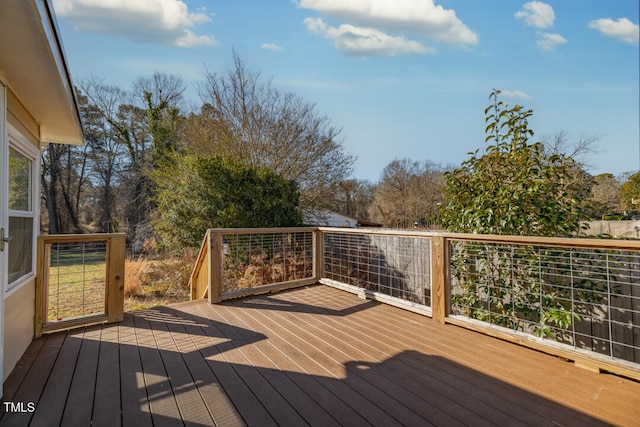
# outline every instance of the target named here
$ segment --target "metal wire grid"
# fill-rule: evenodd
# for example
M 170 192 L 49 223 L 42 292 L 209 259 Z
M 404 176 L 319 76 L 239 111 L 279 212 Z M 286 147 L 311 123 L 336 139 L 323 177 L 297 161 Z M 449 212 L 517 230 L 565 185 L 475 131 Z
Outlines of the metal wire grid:
M 451 262 L 452 292 L 452 314 L 457 314 L 571 345 L 577 348 L 589 350 L 627 361 L 640 362 L 640 253 L 636 251 L 517 245 L 457 241 L 452 243 Z
M 107 242 L 102 240 L 97 242 L 86 242 L 52 243 L 50 252 L 47 296 L 47 322 L 56 322 L 84 316 L 106 313 Z
M 329 232 L 324 232 L 324 260 L 323 277 L 333 280 L 427 306 L 431 306 L 430 240 L 426 238 L 407 236 L 397 236 L 374 234 L 360 234 Z
M 223 235 L 223 293 L 237 289 L 252 288 L 278 283 L 313 277 L 313 232 L 275 233 L 241 234 L 229 234 Z

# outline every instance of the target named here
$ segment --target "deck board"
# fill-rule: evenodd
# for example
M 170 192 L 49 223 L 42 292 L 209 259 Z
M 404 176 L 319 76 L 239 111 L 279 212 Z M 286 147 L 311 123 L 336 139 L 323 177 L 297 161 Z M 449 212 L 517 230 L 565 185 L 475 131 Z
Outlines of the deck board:
M 202 328 L 198 326 L 198 321 L 191 316 L 185 309 L 182 313 L 183 324 L 170 323 L 168 326 L 172 333 L 179 334 L 181 338 L 175 341 L 178 346 L 190 371 L 195 383 L 212 419 L 213 424 L 221 426 L 241 426 L 245 425 L 232 403 L 226 394 L 214 372 L 211 371 L 205 359 L 199 350 L 208 346 L 209 342 Z
M 0 407 L 0 426 L 62 425 L 148 426 L 381 425 L 635 425 L 640 418 L 640 383 L 612 375 L 589 372 L 563 360 L 452 325 L 441 325 L 420 315 L 358 297 L 336 289 L 318 285 L 278 293 L 255 296 L 212 305 L 203 300 L 125 314 L 124 322 L 52 334 L 34 341 L 5 384 L 5 402 L 36 402 L 36 413 L 7 413 Z
M 238 328 L 231 327 L 221 322 L 218 330 L 234 343 L 235 348 L 233 352 L 227 352 L 228 360 L 244 367 L 240 374 L 272 416 L 276 422 L 282 425 L 304 425 L 308 422 L 300 415 L 298 411 L 304 412 L 307 407 L 309 417 L 313 415 L 321 408 L 312 408 L 315 402 L 309 399 L 305 400 L 300 399 L 301 394 L 297 386 L 288 380 L 282 372 L 278 370 L 271 360 L 251 344 L 251 334 L 244 335 Z M 279 375 L 264 375 L 270 369 Z M 261 370 L 260 366 L 266 368 Z
M 61 424 L 71 426 L 90 425 L 92 418 L 94 397 L 94 393 L 102 388 L 96 387 L 96 375 L 100 351 L 101 326 L 86 328 L 80 342 L 81 347 L 78 355 L 78 359 L 69 389 L 68 397 L 68 401 L 72 403 L 65 406 Z M 96 402 L 101 402 L 97 398 Z
M 36 427 L 44 427 L 61 424 L 62 417 L 73 376 L 69 374 L 74 373 L 82 342 L 83 330 L 70 331 L 61 348 L 44 389 L 41 397 L 42 401 L 47 402 L 45 406 L 45 410 L 36 411 L 31 421 L 30 425 Z
M 321 400 L 315 399 L 313 395 L 320 396 L 326 396 L 326 391 L 315 379 L 308 377 L 300 377 L 294 374 L 304 369 L 297 362 L 294 354 L 290 353 L 285 354 L 277 348 L 277 343 L 270 339 L 269 341 L 261 340 L 247 346 L 243 346 L 241 351 L 251 354 L 251 350 L 255 350 L 253 355 L 262 368 L 262 375 L 269 379 L 294 407 L 306 420 L 310 425 L 339 425 L 336 419 L 331 416 L 330 409 L 322 404 Z M 222 322 L 240 325 L 246 330 L 251 330 L 252 323 L 238 319 L 229 316 L 228 310 L 220 310 L 218 313 Z M 231 337 L 232 332 L 227 336 Z
M 388 365 L 403 383 L 414 382 L 418 378 L 418 391 L 428 388 L 454 402 L 461 393 L 468 395 L 473 393 L 473 399 L 469 399 L 465 402 L 473 413 L 499 424 L 511 424 L 519 420 L 526 423 L 535 423 L 542 422 L 543 418 L 538 416 L 534 413 L 525 414 L 518 411 L 518 406 L 504 399 L 498 399 L 493 393 L 484 393 L 478 384 L 470 386 L 467 382 L 469 377 L 468 373 L 456 368 L 453 364 L 444 369 L 431 369 L 430 365 L 435 362 L 434 357 L 427 363 L 421 357 L 406 357 L 401 360 L 389 360 Z M 362 332 L 363 328 L 356 325 L 349 325 L 349 322 L 337 322 L 326 319 L 320 320 L 325 324 L 321 328 L 308 321 L 307 327 L 314 328 L 314 332 L 331 344 L 338 347 L 355 349 L 357 357 L 364 358 L 368 355 L 373 358 L 373 363 L 379 363 L 406 348 L 396 347 L 386 342 L 385 337 L 372 336 L 372 332 L 366 333 Z M 392 314 L 402 315 L 407 313 L 393 309 L 390 313 L 385 313 L 387 338 L 392 338 L 396 335 L 410 336 L 412 332 L 406 328 L 408 323 L 406 316 L 403 323 L 398 322 L 393 329 L 393 323 Z M 388 379 L 394 380 L 394 376 L 384 375 Z M 451 412 L 460 409 L 449 408 Z M 370 330 L 376 325 L 368 325 Z M 505 404 L 508 410 L 504 414 Z
M 451 329 L 443 328 L 432 328 L 429 319 L 414 316 L 407 312 L 383 305 L 360 315 L 357 323 L 324 318 L 338 328 L 343 328 L 353 337 L 363 336 L 362 330 L 366 329 L 375 339 L 375 347 L 390 355 L 396 352 L 416 350 L 420 353 L 457 362 L 444 372 L 460 371 L 458 385 L 463 385 L 470 372 L 477 370 L 486 374 L 486 379 L 482 377 L 482 386 L 486 385 L 491 376 L 516 386 L 499 398 L 500 402 L 511 399 L 521 406 L 523 399 L 516 399 L 523 394 L 518 392 L 520 388 L 537 393 L 541 392 L 577 403 L 576 393 L 584 392 L 582 409 L 590 409 L 589 390 L 593 390 L 591 379 L 584 375 L 572 376 L 571 387 L 554 387 L 563 383 L 549 380 L 568 373 L 584 374 L 570 364 L 542 353 L 514 345 L 509 346 L 501 340 L 488 340 L 482 335 L 468 331 L 455 331 L 460 333 L 450 335 Z M 524 398 L 529 400 L 528 405 L 537 405 L 532 407 L 549 418 L 558 405 L 549 405 L 546 400 L 529 399 L 530 395 L 526 394 Z M 574 414 L 567 418 L 564 411 L 560 411 L 561 421 L 570 422 Z M 616 406 L 638 413 L 638 408 L 633 409 L 616 402 Z M 379 328 L 380 319 L 385 319 L 386 325 L 384 332 Z M 637 397 L 629 396 L 628 402 L 638 402 Z M 504 390 L 504 383 L 500 382 L 498 387 Z M 419 364 L 427 368 L 428 364 L 423 361 Z M 524 359 L 528 363 L 517 363 Z M 430 334 L 424 334 L 428 330 Z
M 215 320 L 206 317 L 206 311 L 209 307 L 205 305 L 197 305 L 196 319 L 204 325 L 203 332 L 209 339 L 209 346 L 199 351 L 205 357 L 210 369 L 215 372 L 224 390 L 247 424 L 252 425 L 277 425 L 274 419 L 238 373 L 237 368 L 229 362 L 226 353 L 233 350 L 233 345 L 220 331 Z
M 38 356 L 46 341 L 49 335 L 45 335 L 39 339 L 32 342 L 16 365 L 11 374 L 3 384 L 3 401 L 12 401 L 14 397 L 23 383 L 31 368 L 35 360 Z M 4 406 L 0 410 L 0 418 L 4 412 Z
M 323 404 L 331 414 L 336 414 L 337 420 L 348 419 L 355 424 L 362 424 L 370 414 L 363 410 L 356 411 L 359 415 L 353 416 L 354 409 L 350 408 L 342 413 L 338 412 L 355 393 L 348 385 L 341 381 L 345 376 L 345 369 L 342 363 L 331 357 L 332 355 L 327 353 L 330 349 L 326 346 L 319 346 L 313 336 L 292 324 L 284 326 L 285 322 L 280 316 L 281 312 L 270 313 L 263 309 L 251 310 L 251 313 L 256 313 L 253 317 L 254 322 L 250 325 L 256 328 L 261 327 L 269 331 L 269 336 L 275 337 L 270 341 L 275 350 L 285 351 L 287 357 L 294 359 L 303 375 L 298 375 L 299 381 L 304 381 L 310 376 L 318 381 L 326 391 L 334 393 L 343 400 L 338 407 L 332 407 L 333 401 L 322 402 L 322 395 L 318 397 L 317 388 L 309 387 L 311 394 L 315 394 L 314 399 Z M 379 388 L 393 390 L 393 394 L 403 400 L 398 394 L 404 392 L 393 383 L 387 383 Z M 429 406 L 428 402 L 421 402 L 415 406 L 421 411 L 428 411 L 423 405 Z M 408 393 L 404 393 L 404 399 L 416 400 L 415 396 Z M 444 414 L 445 421 L 452 421 Z M 244 318 L 251 318 L 252 314 L 247 314 Z M 435 408 L 431 411 L 440 411 Z
M 134 322 L 144 376 L 144 380 L 149 401 L 152 418 L 154 426 L 170 427 L 171 426 L 182 426 L 181 415 L 172 389 L 170 380 L 165 368 L 161 355 L 162 347 L 158 347 L 158 344 L 151 328 L 150 322 L 145 315 L 134 316 Z
M 389 425 L 395 421 L 385 412 L 379 408 L 363 395 L 351 389 L 347 388 L 345 384 L 333 381 L 324 381 L 323 385 L 335 394 L 341 397 L 344 402 L 353 408 L 366 419 L 372 422 Z M 246 321 L 247 316 L 239 317 L 228 310 L 222 310 L 220 311 L 229 323 L 242 324 L 247 327 L 251 326 Z M 280 357 L 281 365 L 273 365 L 273 368 L 288 371 L 292 370 L 288 366 L 281 364 L 287 362 L 286 358 Z M 277 348 L 284 345 L 282 342 L 271 340 L 269 345 Z M 336 378 L 344 377 L 343 368 L 332 374 Z M 307 412 L 314 409 L 305 404 L 301 409 Z M 333 387 L 334 383 L 344 385 L 340 389 Z M 269 347 L 264 349 L 271 354 Z M 280 337 L 287 341 L 286 335 Z M 329 364 L 325 364 L 325 368 L 330 368 Z M 247 351 L 246 346 L 243 351 Z M 305 393 L 305 397 L 310 398 Z M 333 373 L 330 369 L 328 372 Z
M 120 359 L 118 341 L 118 325 L 114 325 L 106 326 L 102 329 L 99 344 L 99 356 L 96 377 L 96 388 L 92 416 L 94 426 L 106 426 L 120 427 L 122 422 L 121 413 L 122 404 L 121 399 L 114 399 L 113 396 L 119 396 L 121 384 L 120 379 Z M 68 424 L 71 425 L 88 425 L 84 423 L 80 424 Z
M 120 360 L 121 406 L 121 420 L 123 426 L 128 426 L 145 427 L 152 426 L 151 411 L 149 405 L 147 391 L 145 385 L 141 358 L 134 326 L 134 316 L 126 315 L 123 321 L 118 326 L 118 336 Z
M 24 375 L 22 382 L 18 385 L 10 401 L 22 403 L 27 402 L 35 402 L 39 401 L 43 390 L 46 384 L 66 336 L 65 334 L 57 334 L 36 341 L 43 341 L 44 345 L 33 360 L 30 366 L 23 365 L 22 368 L 28 372 Z M 4 426 L 27 426 L 33 417 L 33 413 L 22 413 L 16 412 L 6 413 L 3 405 L 0 409 L 2 412 L 2 417 L 0 417 L 0 424 Z M 30 346 L 36 346 L 40 344 L 36 342 Z M 11 377 L 6 382 L 11 383 Z M 30 353 L 29 349 L 26 353 Z
M 181 393 L 174 393 L 177 405 L 182 419 L 186 426 L 197 426 L 211 421 L 211 416 L 200 394 L 192 376 L 175 341 L 174 336 L 169 330 L 168 325 L 181 320 L 179 319 L 172 319 L 170 314 L 164 319 L 170 322 L 150 322 L 154 337 L 159 348 L 161 348 L 160 355 L 170 381 L 172 390 L 181 389 Z M 183 333 L 178 336 L 182 336 L 187 335 Z M 196 372 L 195 378 L 199 377 Z

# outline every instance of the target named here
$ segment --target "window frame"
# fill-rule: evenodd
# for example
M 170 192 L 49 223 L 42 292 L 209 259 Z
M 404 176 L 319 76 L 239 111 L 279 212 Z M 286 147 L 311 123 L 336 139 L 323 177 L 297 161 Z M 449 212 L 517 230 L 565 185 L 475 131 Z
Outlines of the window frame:
M 30 210 L 27 211 L 8 209 L 8 215 L 7 222 L 11 217 L 32 218 L 32 259 L 30 271 L 11 281 L 8 281 L 5 293 L 5 298 L 15 292 L 36 276 L 37 252 L 37 237 L 39 233 L 40 187 L 39 173 L 40 169 L 40 152 L 38 148 L 15 127 L 7 122 L 7 136 L 8 148 L 16 151 L 27 158 L 31 162 L 30 181 Z

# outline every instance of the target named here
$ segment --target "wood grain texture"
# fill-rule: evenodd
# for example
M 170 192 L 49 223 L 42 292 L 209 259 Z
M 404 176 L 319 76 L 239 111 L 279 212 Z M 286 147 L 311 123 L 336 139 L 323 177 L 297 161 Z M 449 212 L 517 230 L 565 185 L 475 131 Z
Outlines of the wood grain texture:
M 12 402 L 36 402 L 36 413 L 0 413 L 0 425 L 67 425 L 154 426 L 187 425 L 195 426 L 334 425 L 611 425 L 634 426 L 640 418 L 640 383 L 621 377 L 584 370 L 567 361 L 505 341 L 356 296 L 330 287 L 320 285 L 226 301 L 212 306 L 205 299 L 126 314 L 122 323 L 93 326 L 71 332 L 59 332 L 35 341 L 4 386 Z

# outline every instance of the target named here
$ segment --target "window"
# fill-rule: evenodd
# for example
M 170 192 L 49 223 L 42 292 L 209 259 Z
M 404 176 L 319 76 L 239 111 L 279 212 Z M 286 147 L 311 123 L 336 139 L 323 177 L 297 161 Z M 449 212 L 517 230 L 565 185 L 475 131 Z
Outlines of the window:
M 32 161 L 12 147 L 9 147 L 9 209 L 19 211 L 31 211 L 31 169 Z
M 30 156 L 18 150 L 18 143 L 11 138 L 9 150 L 9 189 L 8 199 L 9 215 L 8 234 L 13 239 L 8 246 L 8 275 L 9 289 L 17 285 L 20 280 L 33 272 L 34 250 L 34 225 L 35 219 L 34 194 L 34 163 L 35 155 Z M 15 142 L 16 147 L 12 146 Z

